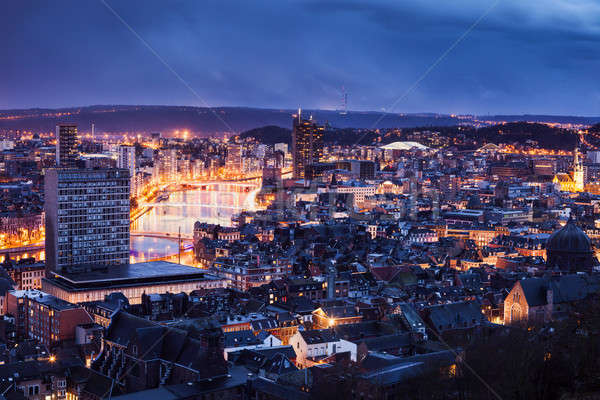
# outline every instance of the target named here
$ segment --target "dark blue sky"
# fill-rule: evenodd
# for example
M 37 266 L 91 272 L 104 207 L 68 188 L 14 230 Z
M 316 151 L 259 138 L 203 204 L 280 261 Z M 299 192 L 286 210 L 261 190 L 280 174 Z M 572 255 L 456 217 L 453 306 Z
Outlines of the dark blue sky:
M 341 87 L 347 88 L 350 110 L 387 110 L 459 36 L 493 4 L 495 0 L 428 0 L 212 1 L 126 1 L 106 0 L 209 105 L 281 108 L 337 108 L 341 102 Z M 393 111 L 400 112 L 487 113 L 526 113 L 600 115 L 600 0 L 502 0 L 482 21 Z M 62 0 L 55 2 L 22 0 L 2 3 L 0 10 L 0 109 L 106 104 L 204 105 L 98 0 Z

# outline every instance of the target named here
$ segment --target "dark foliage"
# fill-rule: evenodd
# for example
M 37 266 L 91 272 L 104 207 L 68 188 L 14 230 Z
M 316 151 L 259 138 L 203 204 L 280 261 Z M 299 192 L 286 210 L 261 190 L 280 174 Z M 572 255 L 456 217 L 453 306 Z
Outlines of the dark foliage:
M 344 145 L 380 145 L 397 141 L 412 140 L 412 136 L 417 132 L 438 132 L 440 136 L 452 139 L 448 142 L 463 148 L 473 148 L 488 143 L 514 143 L 525 145 L 528 140 L 537 142 L 542 148 L 570 150 L 574 147 L 577 141 L 577 136 L 568 130 L 538 123 L 518 122 L 511 122 L 487 127 L 477 128 L 470 126 L 447 126 L 406 128 L 377 131 L 364 129 L 338 129 L 330 128 L 324 132 L 324 143 Z M 242 138 L 252 137 L 265 144 L 272 144 L 280 142 L 291 144 L 291 130 L 274 126 L 266 126 L 241 133 Z M 426 140 L 431 135 L 424 134 L 425 145 L 433 145 Z

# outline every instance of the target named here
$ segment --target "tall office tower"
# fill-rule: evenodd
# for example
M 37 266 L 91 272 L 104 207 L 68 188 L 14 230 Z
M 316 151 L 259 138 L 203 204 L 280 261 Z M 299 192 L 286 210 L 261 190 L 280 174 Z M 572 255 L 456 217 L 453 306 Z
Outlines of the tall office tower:
M 95 265 L 120 265 L 129 263 L 130 235 L 129 171 L 125 169 L 61 169 L 47 169 L 45 176 L 45 252 L 47 276 L 51 276 L 51 272 L 68 272 Z
M 229 172 L 233 172 L 240 173 L 242 172 L 242 163 L 243 145 L 239 144 L 232 143 L 227 145 L 227 149 L 226 166 Z
M 55 130 L 57 144 L 56 145 L 56 166 L 62 168 L 72 168 L 76 167 L 77 157 L 76 143 L 77 137 L 77 126 L 72 124 L 61 124 L 56 126 L 56 132 Z
M 118 151 L 117 168 L 126 169 L 129 171 L 130 179 L 130 192 L 135 196 L 137 196 L 136 177 L 136 156 L 135 147 L 133 146 L 119 145 Z
M 303 179 L 305 175 L 305 167 L 311 164 L 321 162 L 323 155 L 323 139 L 324 127 L 316 124 L 311 117 L 308 121 L 301 118 L 301 110 L 299 110 L 293 121 L 292 144 L 293 170 L 293 177 L 296 179 Z

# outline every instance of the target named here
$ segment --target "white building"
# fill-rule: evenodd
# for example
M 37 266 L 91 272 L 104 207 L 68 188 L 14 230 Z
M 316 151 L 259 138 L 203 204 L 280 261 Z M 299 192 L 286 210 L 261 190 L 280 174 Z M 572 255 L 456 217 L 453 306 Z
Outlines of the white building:
M 356 361 L 357 347 L 354 343 L 338 338 L 334 331 L 330 329 L 322 329 L 320 330 L 298 331 L 290 338 L 289 343 L 293 348 L 296 354 L 296 363 L 302 367 L 309 367 L 317 363 L 321 359 L 325 358 L 337 353 L 350 352 L 351 361 Z
M 254 349 L 271 348 L 288 347 L 286 346 L 282 346 L 282 341 L 266 331 L 261 331 L 256 337 L 251 330 L 241 330 L 237 331 L 224 332 L 224 356 L 225 360 L 228 360 L 228 353 L 247 349 L 249 350 Z
M 365 200 L 365 197 L 375 195 L 377 190 L 378 186 L 374 185 L 368 185 L 356 182 L 354 182 L 348 185 L 338 186 L 333 192 L 340 193 L 350 193 L 354 194 L 354 206 L 362 206 Z
M 286 143 L 276 143 L 274 146 L 274 151 L 280 151 L 284 153 L 284 154 L 288 153 L 288 144 Z

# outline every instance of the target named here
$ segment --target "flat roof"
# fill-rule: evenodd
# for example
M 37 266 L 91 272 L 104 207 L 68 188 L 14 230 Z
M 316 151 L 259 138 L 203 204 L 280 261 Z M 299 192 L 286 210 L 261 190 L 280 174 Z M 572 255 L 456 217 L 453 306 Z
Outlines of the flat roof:
M 18 298 L 28 298 L 40 304 L 43 304 L 50 308 L 60 311 L 79 307 L 78 306 L 61 299 L 49 294 L 36 289 L 29 290 L 17 290 L 9 292 L 14 296 Z
M 87 272 L 65 273 L 60 273 L 54 272 L 54 274 L 72 283 L 89 283 L 101 281 L 106 282 L 110 281 L 113 282 L 135 279 L 142 279 L 168 277 L 187 275 L 205 275 L 207 271 L 189 266 L 160 260 L 158 261 L 152 261 L 128 264 L 121 266 L 111 266 L 106 269 L 95 270 Z
M 201 269 L 185 265 L 162 261 L 151 261 L 118 266 L 113 266 L 103 269 L 82 272 L 62 273 L 53 272 L 51 277 L 44 278 L 54 285 L 73 291 L 80 290 L 141 286 L 151 284 L 163 284 L 194 281 L 219 280 L 222 279 Z

